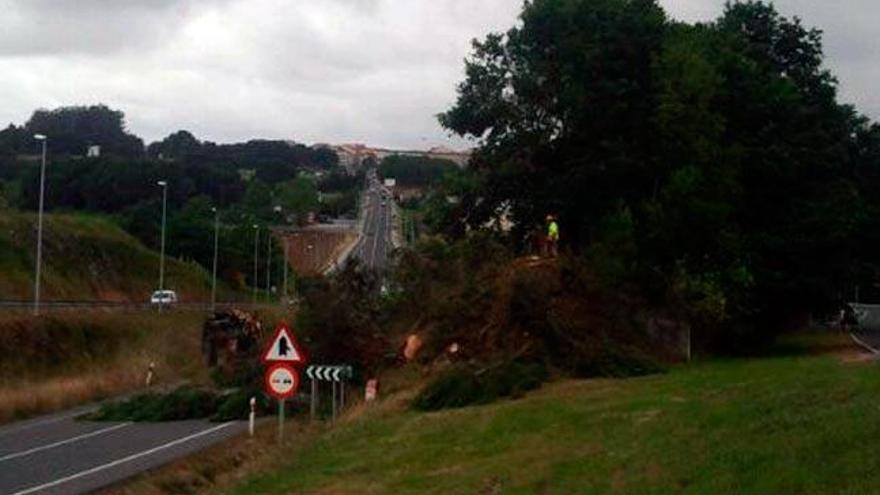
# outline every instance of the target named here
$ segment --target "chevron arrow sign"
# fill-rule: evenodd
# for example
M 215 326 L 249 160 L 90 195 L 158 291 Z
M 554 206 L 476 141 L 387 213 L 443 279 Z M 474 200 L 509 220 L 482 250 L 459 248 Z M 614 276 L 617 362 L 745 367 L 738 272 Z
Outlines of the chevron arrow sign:
M 339 382 L 351 378 L 352 374 L 352 368 L 349 366 L 335 366 L 311 365 L 306 368 L 306 376 L 313 380 Z

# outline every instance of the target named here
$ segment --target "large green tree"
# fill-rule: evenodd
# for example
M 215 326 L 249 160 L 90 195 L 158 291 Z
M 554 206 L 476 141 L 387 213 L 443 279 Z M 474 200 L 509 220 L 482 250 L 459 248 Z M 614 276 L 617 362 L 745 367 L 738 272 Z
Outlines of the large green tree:
M 847 289 L 856 273 L 870 279 L 877 255 L 866 253 L 863 246 L 879 237 L 864 239 L 875 208 L 878 162 L 878 130 L 851 108 L 836 102 L 836 81 L 822 65 L 821 33 L 782 16 L 768 3 L 753 1 L 729 3 L 718 21 L 700 26 L 670 21 L 655 0 L 533 0 L 525 3 L 519 26 L 476 42 L 456 104 L 439 118 L 444 127 L 479 141 L 473 165 L 479 183 L 455 211 L 459 222 L 475 227 L 503 211 L 512 214 L 520 236 L 535 226 L 548 211 L 560 214 L 564 241 L 574 252 L 602 253 L 599 263 L 622 257 L 612 265 L 630 269 L 616 274 L 636 279 L 655 300 L 679 303 L 697 323 L 714 328 L 780 328 L 795 315 L 828 307 Z

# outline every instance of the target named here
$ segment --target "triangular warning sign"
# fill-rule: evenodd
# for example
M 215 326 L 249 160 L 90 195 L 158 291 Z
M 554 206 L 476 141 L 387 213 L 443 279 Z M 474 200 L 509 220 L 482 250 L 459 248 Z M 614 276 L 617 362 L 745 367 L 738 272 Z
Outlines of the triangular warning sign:
M 285 323 L 280 323 L 276 328 L 274 337 L 271 340 L 269 346 L 265 349 L 262 359 L 264 363 L 276 363 L 303 364 L 307 361 L 304 353 L 299 346 L 292 332 Z

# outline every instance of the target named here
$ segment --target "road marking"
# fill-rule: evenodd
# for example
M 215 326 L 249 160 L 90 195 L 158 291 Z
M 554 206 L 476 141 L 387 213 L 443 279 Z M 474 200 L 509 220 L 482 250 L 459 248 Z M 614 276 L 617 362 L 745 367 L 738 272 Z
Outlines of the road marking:
M 2 462 L 17 458 L 26 456 L 34 453 L 64 445 L 88 438 L 120 429 L 124 427 L 130 426 L 133 422 L 128 422 L 80 435 L 49 444 L 10 454 L 0 457 L 0 462 Z
M 25 495 L 33 493 L 49 488 L 108 469 L 142 457 L 147 456 L 191 440 L 214 432 L 227 427 L 236 423 L 235 421 L 225 423 L 211 428 L 164 444 L 123 458 L 119 459 L 49 482 L 10 494 L 11 495 Z
M 0 430 L 0 437 L 26 430 L 36 427 L 59 422 L 64 420 L 73 418 L 80 415 L 86 414 L 95 410 L 95 408 L 83 410 L 78 410 L 75 412 L 42 420 L 36 421 L 19 426 L 11 425 L 9 429 Z

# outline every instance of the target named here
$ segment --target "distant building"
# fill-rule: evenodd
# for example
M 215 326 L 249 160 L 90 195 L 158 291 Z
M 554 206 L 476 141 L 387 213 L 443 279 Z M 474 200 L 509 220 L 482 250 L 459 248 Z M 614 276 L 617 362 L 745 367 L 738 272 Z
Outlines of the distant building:
M 87 147 L 87 152 L 86 156 L 89 158 L 95 158 L 100 157 L 101 153 L 101 149 L 100 145 L 91 145 Z
M 471 155 L 471 150 L 457 151 L 447 147 L 434 147 L 426 151 L 422 150 L 400 150 L 384 148 L 374 148 L 362 143 L 350 143 L 335 145 L 320 143 L 312 146 L 313 149 L 330 149 L 336 152 L 339 159 L 339 164 L 350 173 L 356 173 L 369 158 L 378 162 L 389 156 L 409 156 L 424 157 L 449 160 L 464 168 L 469 162 Z

